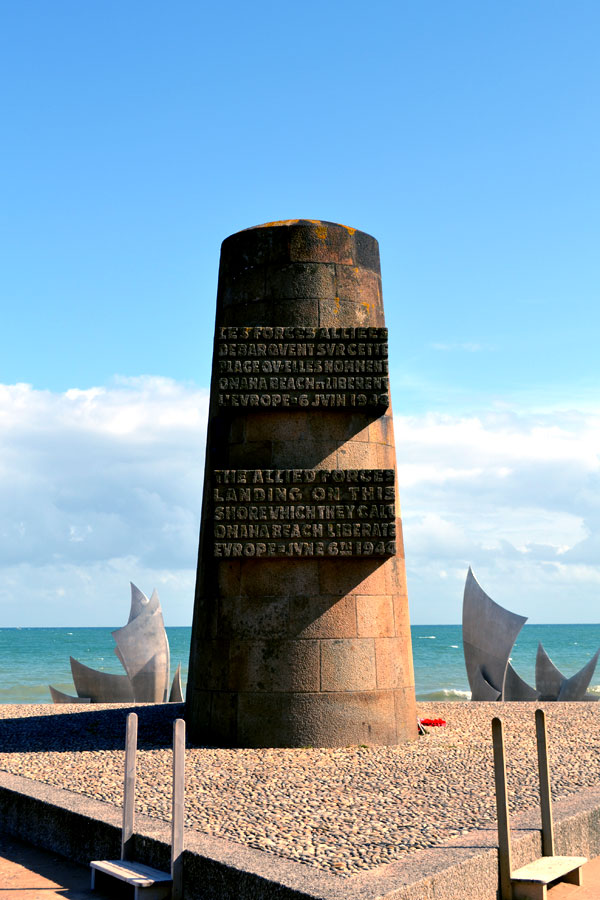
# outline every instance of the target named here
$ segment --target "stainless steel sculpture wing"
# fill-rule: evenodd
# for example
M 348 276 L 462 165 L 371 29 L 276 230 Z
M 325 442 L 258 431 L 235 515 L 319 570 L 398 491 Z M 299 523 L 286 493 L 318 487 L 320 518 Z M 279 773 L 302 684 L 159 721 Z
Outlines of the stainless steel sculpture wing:
M 545 701 L 549 701 L 556 700 L 560 692 L 561 686 L 565 678 L 553 663 L 540 642 L 537 649 L 535 676 L 536 680 L 536 687 L 540 695 L 540 700 Z
M 574 676 L 567 678 L 557 669 L 540 643 L 538 647 L 536 662 L 536 689 L 532 687 L 519 676 L 509 662 L 511 652 L 518 634 L 527 619 L 511 612 L 498 605 L 482 590 L 469 567 L 466 581 L 463 602 L 463 644 L 467 674 L 471 690 L 471 699 L 477 701 L 534 701 L 571 701 L 598 699 L 586 693 L 595 671 L 600 651 Z
M 70 656 L 71 670 L 78 698 L 88 698 L 90 702 L 125 702 L 134 700 L 133 689 L 127 676 L 108 673 L 90 668 Z
M 476 580 L 471 568 L 469 568 L 464 591 L 462 632 L 466 667 L 473 700 L 504 699 L 506 673 L 511 650 L 520 631 L 527 618 L 511 612 L 493 601 L 483 590 Z M 494 699 L 491 695 L 490 688 L 498 694 Z
M 495 701 L 500 699 L 501 693 L 488 682 L 482 672 L 480 666 L 473 670 L 472 680 L 470 680 L 470 684 L 472 692 L 472 699 L 491 701 Z
M 558 701 L 578 701 L 586 699 L 586 693 L 592 679 L 600 653 L 600 649 L 594 656 L 580 671 L 570 678 L 565 680 L 562 685 L 558 697 Z
M 168 697 L 170 674 L 170 652 L 158 595 L 155 590 L 150 599 L 131 582 L 131 608 L 128 622 L 125 626 L 112 632 L 116 645 L 115 651 L 126 672 L 125 676 L 107 673 L 88 667 L 71 657 L 71 669 L 77 693 L 76 698 L 50 687 L 52 698 L 55 703 L 88 702 L 96 703 L 127 702 L 166 702 Z M 168 700 L 180 702 L 182 698 L 180 671 L 178 667 Z
M 183 702 L 183 696 L 181 680 L 181 665 L 179 662 L 174 676 L 169 697 L 169 702 Z
M 519 676 L 510 663 L 507 666 L 503 699 L 506 701 L 533 701 L 539 699 L 539 692 L 533 688 Z
M 87 703 L 91 702 L 91 698 L 82 698 L 70 695 L 60 691 L 51 686 L 49 686 L 50 691 L 53 703 L 63 703 L 67 704 L 80 703 Z
M 126 671 L 133 689 L 134 699 L 138 702 L 166 702 L 169 683 L 169 648 L 157 593 L 154 592 L 151 599 L 142 607 L 142 611 L 122 628 L 111 632 L 118 648 L 116 652 Z
M 586 699 L 586 693 L 593 677 L 600 654 L 600 649 L 582 669 L 570 678 L 563 675 L 554 664 L 540 642 L 538 648 L 536 662 L 536 686 L 540 694 L 540 699 L 545 700 L 572 701 L 581 701 Z

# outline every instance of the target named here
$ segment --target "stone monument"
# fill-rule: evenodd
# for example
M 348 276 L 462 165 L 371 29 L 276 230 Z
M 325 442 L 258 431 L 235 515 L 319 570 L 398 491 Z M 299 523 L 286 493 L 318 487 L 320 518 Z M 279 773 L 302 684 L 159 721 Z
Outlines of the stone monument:
M 254 227 L 226 238 L 221 249 L 201 531 L 185 716 L 192 740 L 242 747 L 394 744 L 417 737 L 417 722 L 404 559 L 395 470 L 395 451 L 388 376 L 388 354 L 377 240 L 359 230 L 323 221 L 293 220 Z

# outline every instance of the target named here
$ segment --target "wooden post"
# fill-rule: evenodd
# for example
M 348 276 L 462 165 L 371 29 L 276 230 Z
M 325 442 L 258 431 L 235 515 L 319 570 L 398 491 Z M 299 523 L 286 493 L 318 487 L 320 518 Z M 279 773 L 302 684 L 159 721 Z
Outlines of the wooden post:
M 133 852 L 134 816 L 136 773 L 137 731 L 138 719 L 137 714 L 132 712 L 127 716 L 126 731 L 125 764 L 122 831 L 121 848 L 121 860 L 127 860 L 132 858 Z
M 172 900 L 183 900 L 183 860 L 184 830 L 184 793 L 185 771 L 185 722 L 182 718 L 174 721 L 173 732 L 173 786 L 172 819 L 171 875 L 172 879 Z
M 554 840 L 549 771 L 547 748 L 547 737 L 544 711 L 538 708 L 535 713 L 538 763 L 542 834 L 542 856 L 554 856 Z
M 495 784 L 498 827 L 499 855 L 500 889 L 500 900 L 513 900 L 511 878 L 512 865 L 511 858 L 510 829 L 506 779 L 506 772 L 502 720 L 496 716 L 492 721 L 492 728 Z

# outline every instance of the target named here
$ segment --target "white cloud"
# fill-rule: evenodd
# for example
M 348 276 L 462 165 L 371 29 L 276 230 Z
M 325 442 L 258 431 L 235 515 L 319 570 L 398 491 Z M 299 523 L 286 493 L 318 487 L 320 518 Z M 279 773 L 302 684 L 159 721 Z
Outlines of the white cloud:
M 165 378 L 116 379 L 112 385 L 57 394 L 23 385 L 0 386 L 0 625 L 119 625 L 128 611 L 129 579 L 146 591 L 159 590 L 168 625 L 191 623 L 203 473 L 208 391 Z M 423 415 L 395 417 L 398 472 L 403 514 L 412 622 L 459 622 L 466 568 L 472 565 L 481 584 L 495 600 L 538 621 L 598 621 L 600 617 L 600 411 L 519 414 L 505 409 L 480 416 Z
M 118 624 L 128 610 L 128 580 L 134 580 L 147 592 L 162 584 L 169 595 L 162 598 L 167 624 L 190 623 L 202 487 L 208 392 L 167 379 L 146 377 L 116 380 L 112 386 L 55 393 L 35 390 L 27 385 L 0 386 L 0 563 L 3 572 L 0 588 L 0 620 L 3 625 Z
M 423 416 L 395 417 L 396 444 L 412 617 L 413 622 L 460 622 L 463 584 L 468 565 L 472 565 L 481 584 L 493 598 L 539 622 L 600 621 L 600 412 L 523 413 L 504 411 L 476 417 L 457 417 L 431 413 Z

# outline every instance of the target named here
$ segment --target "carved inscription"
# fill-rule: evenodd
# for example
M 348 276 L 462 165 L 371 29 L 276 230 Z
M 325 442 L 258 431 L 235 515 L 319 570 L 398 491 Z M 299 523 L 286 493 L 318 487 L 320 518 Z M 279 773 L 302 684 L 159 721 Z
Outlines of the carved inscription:
M 219 328 L 215 359 L 219 406 L 262 409 L 275 408 L 342 408 L 389 407 L 388 352 L 388 333 L 386 328 L 358 327 L 335 328 L 295 326 L 284 327 L 256 326 L 224 326 Z
M 327 557 L 350 556 L 387 557 L 395 554 L 395 486 L 393 469 L 327 470 L 297 469 L 215 470 L 213 477 L 213 528 L 215 557 Z

